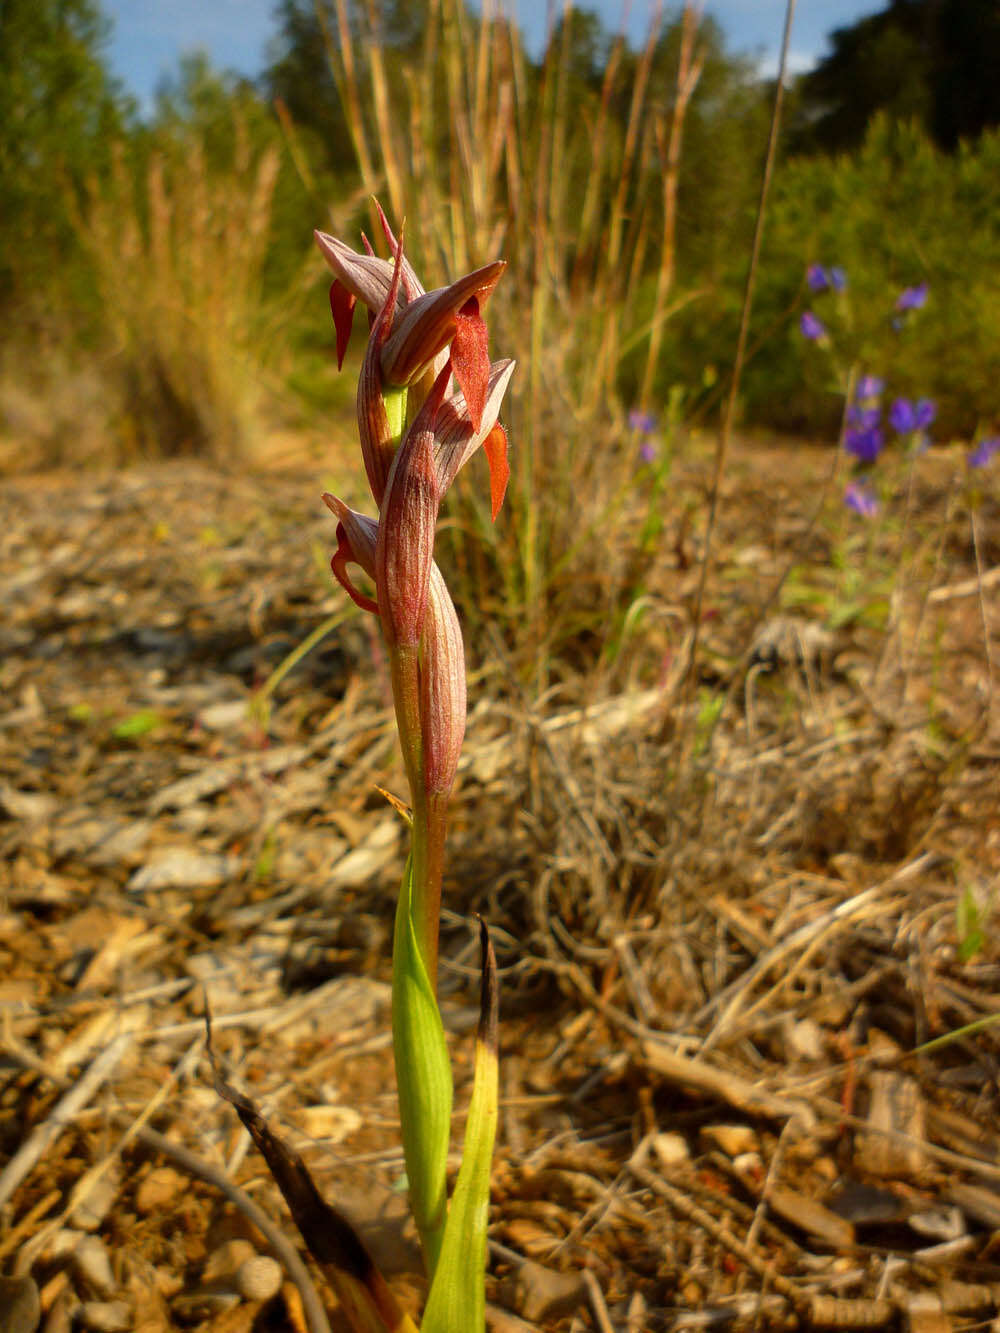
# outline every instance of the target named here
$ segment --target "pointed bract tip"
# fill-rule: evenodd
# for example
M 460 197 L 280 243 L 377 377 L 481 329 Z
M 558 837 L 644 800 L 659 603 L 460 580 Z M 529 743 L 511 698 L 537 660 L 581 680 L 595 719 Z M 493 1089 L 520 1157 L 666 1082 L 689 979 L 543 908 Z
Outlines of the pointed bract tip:
M 485 919 L 477 915 L 480 939 L 481 971 L 480 1012 L 477 1039 L 495 1058 L 498 1048 L 499 987 L 495 954 Z
M 373 196 L 372 202 L 377 212 L 383 232 L 391 252 L 394 257 L 397 253 L 398 243 L 379 200 Z M 405 228 L 405 216 L 401 229 L 401 235 L 400 239 L 402 239 L 402 233 Z
M 392 275 L 385 302 L 372 324 L 371 335 L 373 348 L 382 346 L 392 331 L 393 323 L 403 270 L 403 231 L 401 228 L 400 239 L 395 252 Z

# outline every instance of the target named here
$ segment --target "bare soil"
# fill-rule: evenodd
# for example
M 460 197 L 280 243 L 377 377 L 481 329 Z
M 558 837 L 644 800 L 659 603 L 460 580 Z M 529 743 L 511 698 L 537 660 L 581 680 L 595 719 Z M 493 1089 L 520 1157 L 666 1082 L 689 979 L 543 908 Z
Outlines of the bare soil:
M 741 445 L 727 470 L 693 677 L 687 670 L 700 555 L 696 525 L 670 518 L 633 655 L 612 670 L 566 678 L 545 702 L 475 645 L 468 741 L 455 800 L 442 944 L 442 1002 L 456 1067 L 456 1167 L 469 1091 L 478 981 L 475 911 L 488 918 L 502 970 L 502 1108 L 491 1212 L 490 1317 L 497 1329 L 628 1331 L 731 1325 L 905 1327 L 924 1333 L 992 1322 L 1000 1313 L 1000 1141 L 997 1136 L 1000 968 L 994 913 L 1000 852 L 1000 733 L 988 662 L 1000 657 L 1000 508 L 988 493 L 977 512 L 978 559 L 952 453 L 928 456 L 860 554 L 868 573 L 859 583 L 840 567 L 839 520 L 817 515 L 829 453 L 767 442 Z M 231 1108 L 217 1097 L 204 1048 L 207 1000 L 221 1066 L 304 1155 L 326 1197 L 356 1220 L 405 1304 L 418 1311 L 424 1290 L 405 1200 L 388 1024 L 389 938 L 406 843 L 401 821 L 378 788 L 404 794 L 377 635 L 328 579 L 332 525 L 305 470 L 231 475 L 176 462 L 107 475 L 49 474 L 0 481 L 0 1271 L 35 1280 L 44 1328 L 275 1330 L 308 1326 L 294 1281 L 254 1299 L 227 1269 L 270 1244 L 239 1202 L 249 1198 L 296 1243 L 283 1203 Z M 0 1330 L 31 1330 L 25 1284 L 0 1284 Z M 258 691 L 285 658 L 331 616 L 339 622 L 264 700 Z M 700 506 L 709 466 L 698 457 L 678 471 L 677 494 Z M 336 1331 L 335 1299 L 312 1273 Z

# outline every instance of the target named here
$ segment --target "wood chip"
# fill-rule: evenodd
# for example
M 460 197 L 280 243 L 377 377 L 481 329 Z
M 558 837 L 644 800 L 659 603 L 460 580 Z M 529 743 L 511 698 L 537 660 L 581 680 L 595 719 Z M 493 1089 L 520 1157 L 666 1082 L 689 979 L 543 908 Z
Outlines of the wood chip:
M 564 1273 L 551 1270 L 530 1260 L 525 1260 L 500 1282 L 500 1299 L 530 1323 L 548 1319 L 559 1319 L 570 1316 L 587 1298 L 587 1289 L 580 1273 Z
M 960 1182 L 950 1186 L 947 1197 L 972 1220 L 992 1230 L 1000 1230 L 1000 1194 L 988 1188 Z
M 856 1164 L 862 1172 L 876 1176 L 913 1178 L 926 1168 L 927 1158 L 922 1145 L 926 1139 L 924 1102 L 917 1081 L 896 1071 L 873 1071 L 869 1077 L 871 1102 L 867 1120 L 872 1132 L 862 1132 L 857 1137 L 855 1145 Z
M 171 888 L 196 888 L 217 887 L 236 877 L 241 865 L 239 858 L 220 854 L 203 853 L 187 848 L 174 848 L 161 851 L 131 876 L 126 887 L 131 892 L 153 891 Z
M 854 1244 L 855 1233 L 852 1225 L 817 1201 L 797 1191 L 781 1185 L 773 1185 L 767 1192 L 767 1205 L 772 1213 L 802 1230 L 813 1238 L 834 1249 L 846 1249 Z
M 952 1321 L 948 1314 L 943 1310 L 941 1302 L 937 1296 L 929 1292 L 914 1293 L 907 1299 L 904 1306 L 904 1326 L 908 1333 L 950 1333 Z

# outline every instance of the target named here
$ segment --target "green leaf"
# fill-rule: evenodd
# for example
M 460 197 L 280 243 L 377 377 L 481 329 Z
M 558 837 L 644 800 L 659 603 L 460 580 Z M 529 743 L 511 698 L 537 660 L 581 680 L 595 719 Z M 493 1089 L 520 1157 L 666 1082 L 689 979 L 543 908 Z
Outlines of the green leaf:
M 448 1214 L 441 1251 L 421 1326 L 421 1333 L 482 1333 L 485 1327 L 485 1276 L 490 1177 L 498 1110 L 498 1065 L 497 1040 L 498 996 L 495 958 L 485 925 L 481 920 L 482 974 L 480 1022 L 476 1043 L 474 1079 L 461 1166 Z
M 397 910 L 393 954 L 392 1023 L 402 1135 L 412 1211 L 422 1239 L 428 1275 L 433 1276 L 441 1243 L 447 1208 L 446 1174 L 453 1092 L 450 1064 L 442 1021 L 412 919 L 412 858 L 405 869 Z
M 958 937 L 958 958 L 963 963 L 967 963 L 984 947 L 985 939 L 981 924 L 981 915 L 972 889 L 967 886 L 959 897 L 956 908 L 956 930 Z
M 143 709 L 134 713 L 116 725 L 112 730 L 112 734 L 115 739 L 135 739 L 147 735 L 160 727 L 163 723 L 163 717 L 153 709 Z

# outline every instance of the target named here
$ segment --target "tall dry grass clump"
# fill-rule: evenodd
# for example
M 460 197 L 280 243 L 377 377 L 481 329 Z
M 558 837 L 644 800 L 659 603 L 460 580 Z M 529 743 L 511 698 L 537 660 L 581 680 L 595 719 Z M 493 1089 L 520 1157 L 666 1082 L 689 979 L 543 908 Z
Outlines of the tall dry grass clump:
M 620 35 L 612 42 L 599 90 L 584 85 L 574 53 L 579 16 L 569 4 L 550 34 L 540 71 L 529 66 L 516 26 L 488 0 L 474 17 L 460 0 L 429 0 L 420 56 L 401 67 L 386 39 L 374 0 L 355 11 L 345 0 L 315 0 L 330 66 L 337 83 L 364 189 L 387 196 L 396 217 L 406 216 L 408 245 L 415 262 L 435 281 L 504 253 L 510 263 L 508 289 L 495 308 L 496 333 L 526 369 L 509 412 L 513 438 L 512 517 L 508 534 L 492 534 L 484 505 L 463 489 L 452 511 L 455 564 L 476 584 L 477 597 L 464 599 L 492 618 L 502 600 L 511 646 L 544 686 L 550 660 L 591 629 L 595 618 L 630 600 L 638 554 L 623 518 L 636 501 L 636 441 L 629 431 L 616 389 L 622 357 L 646 346 L 641 393 L 651 395 L 663 327 L 673 311 L 677 188 L 685 116 L 700 73 L 699 6 L 687 5 L 669 53 L 662 7 L 655 7 L 644 48 L 634 54 Z M 469 526 L 476 527 L 476 543 L 461 540 Z M 672 87 L 661 74 L 673 61 Z
M 114 430 L 123 457 L 197 454 L 225 461 L 247 455 L 259 427 L 277 351 L 280 309 L 264 290 L 263 277 L 280 156 L 273 144 L 255 152 L 243 121 L 234 113 L 231 158 L 224 169 L 208 162 L 204 138 L 190 127 L 154 135 L 144 168 L 133 170 L 118 144 L 108 182 L 92 182 L 79 227 L 92 263 L 110 337 L 106 371 L 115 391 Z

